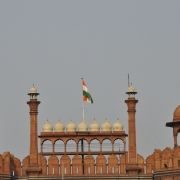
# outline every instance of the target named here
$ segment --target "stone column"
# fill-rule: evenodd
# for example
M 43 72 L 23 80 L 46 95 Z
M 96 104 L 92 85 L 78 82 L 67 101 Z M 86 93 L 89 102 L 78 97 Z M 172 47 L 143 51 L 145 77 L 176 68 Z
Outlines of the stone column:
M 53 147 L 52 146 L 53 149 L 52 150 L 54 155 L 55 150 L 55 146 L 54 148 L 55 145 L 55 142 L 52 143 Z
M 129 146 L 128 144 L 129 148 L 129 163 L 132 164 L 137 164 L 137 160 L 136 143 L 136 123 L 135 119 L 136 107 L 136 103 L 139 101 L 134 98 L 135 97 L 131 97 L 126 100 L 125 101 L 126 105 L 127 103 L 128 109 L 128 136 Z
M 102 154 L 102 142 L 100 142 L 100 151 Z
M 90 151 L 90 142 L 88 142 L 88 154 Z
M 29 115 L 30 113 L 30 152 L 29 157 L 30 161 L 29 168 L 25 171 L 27 172 L 29 176 L 38 176 L 41 171 L 41 168 L 39 168 L 38 161 L 38 106 L 40 103 L 41 102 L 37 100 L 37 97 L 39 94 L 34 86 L 33 84 L 33 86 L 30 90 L 30 93 L 28 95 L 30 96 L 30 100 L 26 103 L 29 105 L 30 110 Z
M 114 142 L 112 142 L 112 150 L 114 153 Z
M 177 132 L 175 135 L 174 133 L 174 148 L 177 147 L 177 134 L 178 136 Z
M 141 169 L 138 167 L 137 162 L 137 158 L 136 141 L 136 121 L 135 117 L 136 109 L 136 105 L 138 102 L 139 101 L 135 99 L 135 94 L 137 94 L 137 93 L 132 85 L 133 84 L 131 84 L 128 89 L 128 92 L 125 93 L 128 94 L 128 98 L 129 99 L 125 100 L 126 105 L 127 103 L 128 111 L 127 109 L 128 115 L 128 148 L 129 146 L 128 153 L 128 158 L 129 160 L 127 165 L 126 166 L 126 172 L 129 174 L 137 174 L 139 173 Z

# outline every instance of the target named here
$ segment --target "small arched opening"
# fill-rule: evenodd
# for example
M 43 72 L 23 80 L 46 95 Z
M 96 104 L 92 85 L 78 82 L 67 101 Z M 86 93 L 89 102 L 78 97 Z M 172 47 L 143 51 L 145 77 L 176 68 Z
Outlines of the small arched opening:
M 164 168 L 167 169 L 168 168 L 167 164 L 164 164 Z
M 54 151 L 57 152 L 64 152 L 64 142 L 61 140 L 57 140 L 54 144 Z
M 80 139 L 78 143 L 78 152 L 88 152 L 88 142 L 84 139 Z
M 45 140 L 42 145 L 42 152 L 52 152 L 53 150 L 53 145 L 51 141 L 49 140 Z
M 99 152 L 100 150 L 100 143 L 97 139 L 93 139 L 92 141 L 91 139 L 90 146 L 90 151 L 92 151 L 95 152 L 93 151 Z
M 114 142 L 114 151 L 124 151 L 125 147 L 124 146 L 124 142 L 120 139 L 116 139 Z
M 104 139 L 102 142 L 102 151 L 112 151 L 112 142 L 108 139 Z
M 76 152 L 76 142 L 73 140 L 71 139 L 67 141 L 66 144 L 66 152 Z

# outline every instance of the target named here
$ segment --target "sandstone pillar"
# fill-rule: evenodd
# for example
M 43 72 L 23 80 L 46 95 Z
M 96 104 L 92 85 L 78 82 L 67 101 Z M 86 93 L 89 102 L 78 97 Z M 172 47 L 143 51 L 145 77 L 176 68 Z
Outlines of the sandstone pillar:
M 135 99 L 135 94 L 137 94 L 137 93 L 132 85 L 130 85 L 129 89 L 128 87 L 128 92 L 125 93 L 128 94 L 128 98 L 129 99 L 125 100 L 126 105 L 127 103 L 128 111 L 127 109 L 128 115 L 128 147 L 129 145 L 128 152 L 129 150 L 128 157 L 128 165 L 126 166 L 126 170 L 128 174 L 138 174 L 140 170 L 137 165 L 137 157 L 136 140 L 136 121 L 135 117 L 136 109 L 136 103 L 138 103 L 138 100 Z
M 30 96 L 30 100 L 26 103 L 29 105 L 30 110 L 29 114 L 30 112 L 30 152 L 29 159 L 30 159 L 29 168 L 25 171 L 27 172 L 29 176 L 38 176 L 41 171 L 41 168 L 39 168 L 38 163 L 38 106 L 40 103 L 41 102 L 37 100 L 37 97 L 39 94 L 34 86 L 33 84 L 33 86 L 30 90 L 30 93 L 28 95 Z

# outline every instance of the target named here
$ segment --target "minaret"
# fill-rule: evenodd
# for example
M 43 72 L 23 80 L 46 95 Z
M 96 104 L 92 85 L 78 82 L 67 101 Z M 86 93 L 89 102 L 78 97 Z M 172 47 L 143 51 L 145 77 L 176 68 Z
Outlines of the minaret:
M 37 100 L 37 97 L 39 94 L 34 86 L 33 84 L 33 86 L 30 90 L 30 93 L 27 94 L 30 96 L 30 100 L 26 103 L 29 105 L 30 109 L 30 144 L 29 167 L 27 170 L 27 173 L 31 176 L 36 176 L 40 173 L 41 169 L 39 168 L 38 167 L 38 106 L 40 103 L 41 102 Z
M 138 103 L 138 100 L 135 99 L 135 94 L 137 94 L 137 93 L 132 85 L 133 84 L 131 84 L 128 89 L 128 92 L 125 93 L 128 94 L 128 99 L 124 101 L 127 105 L 128 109 L 128 140 L 129 148 L 128 157 L 129 161 L 128 162 L 128 166 L 126 167 L 126 171 L 130 174 L 138 174 L 138 173 L 140 170 L 137 165 L 137 157 L 136 140 L 136 122 L 135 118 L 136 108 L 136 103 Z

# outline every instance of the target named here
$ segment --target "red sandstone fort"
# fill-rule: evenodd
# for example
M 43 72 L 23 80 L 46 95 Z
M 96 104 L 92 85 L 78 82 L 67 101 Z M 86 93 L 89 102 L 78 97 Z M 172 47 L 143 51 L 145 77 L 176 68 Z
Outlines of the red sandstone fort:
M 29 93 L 30 99 L 27 103 L 30 109 L 30 151 L 28 156 L 24 158 L 22 162 L 17 158 L 13 156 L 10 152 L 5 152 L 0 155 L 0 179 L 2 180 L 6 179 L 21 180 L 40 180 L 53 179 L 84 180 L 88 179 L 95 180 L 113 180 L 126 179 L 137 180 L 141 179 L 160 180 L 176 180 L 180 179 L 180 148 L 177 143 L 177 136 L 180 131 L 180 105 L 175 109 L 172 122 L 165 123 L 167 127 L 172 127 L 174 140 L 174 145 L 173 149 L 168 147 L 163 150 L 155 149 L 154 152 L 145 159 L 136 151 L 136 105 L 138 101 L 135 97 L 136 92 L 132 84 L 128 89 L 127 93 L 128 97 L 125 101 L 127 105 L 128 121 L 128 130 L 127 134 L 123 130 L 123 126 L 119 120 L 116 121 L 113 126 L 106 120 L 100 128 L 99 124 L 94 119 L 89 129 L 83 118 L 77 129 L 72 120 L 67 124 L 66 129 L 60 121 L 55 125 L 54 130 L 51 124 L 47 121 L 43 127 L 43 131 L 38 135 L 37 127 L 38 125 L 38 107 L 40 103 L 37 98 L 39 94 L 34 86 L 31 88 Z M 103 148 L 103 142 L 108 139 L 110 149 Z M 51 148 L 45 149 L 44 145 L 47 141 L 50 142 Z M 75 145 L 70 148 L 68 148 L 68 141 L 73 141 Z M 92 141 L 97 141 L 99 145 L 94 148 L 92 146 Z M 117 149 L 116 142 L 117 140 L 121 141 L 121 145 Z M 38 137 L 40 140 L 40 148 L 38 151 Z M 128 138 L 128 143 L 126 149 L 126 138 Z

